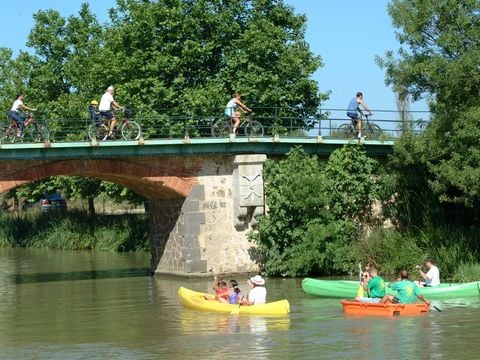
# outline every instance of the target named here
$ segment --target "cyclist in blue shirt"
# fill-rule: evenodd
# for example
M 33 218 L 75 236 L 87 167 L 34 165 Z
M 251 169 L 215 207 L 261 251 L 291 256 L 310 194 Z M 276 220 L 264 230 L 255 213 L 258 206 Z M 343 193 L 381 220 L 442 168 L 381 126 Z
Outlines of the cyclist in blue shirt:
M 356 97 L 352 98 L 347 108 L 347 116 L 351 118 L 353 122 L 357 124 L 358 134 L 358 138 L 362 138 L 362 120 L 361 116 L 362 112 L 360 106 L 371 115 L 373 115 L 371 111 L 363 101 L 363 92 L 357 92 Z

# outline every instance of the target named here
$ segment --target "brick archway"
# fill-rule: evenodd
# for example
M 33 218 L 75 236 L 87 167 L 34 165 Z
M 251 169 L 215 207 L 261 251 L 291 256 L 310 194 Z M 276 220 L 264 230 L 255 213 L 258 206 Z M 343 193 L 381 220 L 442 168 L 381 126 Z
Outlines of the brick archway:
M 35 161 L 26 162 L 18 161 L 7 166 L 0 166 L 1 175 L 0 180 L 0 193 L 4 192 L 29 182 L 57 175 L 74 176 L 86 176 L 117 183 L 127 187 L 150 199 L 162 199 L 186 197 L 197 182 L 196 176 L 201 167 L 201 161 L 190 164 L 185 164 L 174 159 L 165 160 L 153 159 L 96 159 L 81 160 Z

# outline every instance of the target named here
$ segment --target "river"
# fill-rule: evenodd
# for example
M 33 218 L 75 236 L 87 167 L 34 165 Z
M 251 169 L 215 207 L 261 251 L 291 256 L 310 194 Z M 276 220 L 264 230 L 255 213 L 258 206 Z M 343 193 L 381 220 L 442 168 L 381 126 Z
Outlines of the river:
M 233 316 L 201 312 L 183 308 L 176 295 L 179 285 L 206 292 L 212 285 L 212 279 L 192 279 L 181 277 L 148 275 L 149 255 L 22 249 L 0 249 L 0 359 L 278 359 L 478 359 L 480 355 L 480 305 L 477 299 L 468 304 L 462 302 L 441 304 L 443 311 L 412 317 L 378 318 L 344 317 L 339 300 L 315 298 L 306 294 L 301 289 L 301 279 L 267 279 L 268 298 L 272 300 L 287 298 L 291 305 L 291 315 L 286 317 Z M 246 280 L 238 278 L 242 285 Z

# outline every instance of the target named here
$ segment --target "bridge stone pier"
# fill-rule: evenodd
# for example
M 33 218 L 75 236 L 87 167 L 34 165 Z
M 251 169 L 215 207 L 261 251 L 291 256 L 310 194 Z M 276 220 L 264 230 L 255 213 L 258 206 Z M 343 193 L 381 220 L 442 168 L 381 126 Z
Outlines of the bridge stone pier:
M 27 160 L 0 158 L 0 193 L 26 183 L 55 175 L 78 176 L 88 176 L 117 183 L 128 187 L 147 198 L 149 202 L 150 235 L 152 260 L 150 264 L 153 272 L 174 274 L 229 273 L 253 272 L 257 270 L 255 245 L 247 240 L 248 232 L 255 229 L 259 215 L 264 214 L 264 199 L 262 170 L 267 155 L 259 154 L 234 154 L 129 156 L 91 157 L 54 158 L 49 159 L 43 156 Z
M 196 183 L 192 185 L 190 192 L 184 198 L 164 199 L 152 199 L 149 203 L 150 223 L 152 246 L 152 268 L 161 273 L 195 273 L 250 272 L 258 270 L 255 260 L 256 256 L 255 246 L 247 240 L 247 233 L 257 225 L 257 216 L 264 213 L 264 202 L 262 168 L 266 159 L 265 155 L 212 156 L 207 159 L 198 159 L 202 164 L 196 176 Z

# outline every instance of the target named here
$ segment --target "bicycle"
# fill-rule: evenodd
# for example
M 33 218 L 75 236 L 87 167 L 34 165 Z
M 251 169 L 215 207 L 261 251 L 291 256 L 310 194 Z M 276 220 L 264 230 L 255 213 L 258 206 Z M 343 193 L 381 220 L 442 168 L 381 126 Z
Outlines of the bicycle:
M 380 127 L 376 124 L 370 123 L 368 114 L 364 114 L 365 120 L 367 121 L 362 121 L 362 134 L 368 138 L 373 139 L 377 139 L 381 135 L 382 131 Z M 340 137 L 349 138 L 355 138 L 358 134 L 357 121 L 362 120 L 361 116 L 358 120 L 352 119 L 350 123 L 344 123 L 339 126 L 337 131 Z
M 5 128 L 3 135 L 0 139 L 1 143 L 11 142 L 12 143 L 17 141 L 21 142 L 25 141 L 36 142 L 44 142 L 49 141 L 50 135 L 49 130 L 46 125 L 46 124 L 35 120 L 33 113 L 27 113 L 25 117 L 23 133 L 22 134 L 20 130 L 20 126 L 14 118 L 8 117 L 8 124 Z
M 120 136 L 125 140 L 138 140 L 141 136 L 141 128 L 139 124 L 131 119 L 133 116 L 133 111 L 128 109 L 122 109 L 121 116 L 116 117 L 116 123 L 111 135 L 109 137 L 110 127 L 110 121 L 107 117 L 102 117 L 101 121 L 98 123 L 93 122 L 87 126 L 87 135 L 90 140 L 101 140 L 114 139 Z
M 246 136 L 263 136 L 264 132 L 263 125 L 258 121 L 252 119 L 252 114 L 248 114 L 250 115 L 245 116 L 238 126 L 237 131 L 242 128 Z M 211 131 L 213 137 L 227 137 L 233 133 L 233 119 L 227 115 L 226 117 L 217 121 L 212 124 Z

